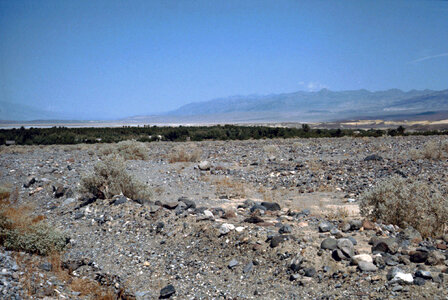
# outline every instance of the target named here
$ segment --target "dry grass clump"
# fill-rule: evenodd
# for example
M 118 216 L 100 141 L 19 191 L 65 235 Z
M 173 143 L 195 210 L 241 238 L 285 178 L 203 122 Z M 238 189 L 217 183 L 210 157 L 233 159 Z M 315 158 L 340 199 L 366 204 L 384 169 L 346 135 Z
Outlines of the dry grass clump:
M 426 143 L 425 144 L 422 149 L 415 150 L 411 150 L 410 154 L 412 159 L 426 159 L 439 160 L 448 157 L 448 140 L 442 141 L 443 140 L 435 141 L 433 140 Z
M 343 220 L 347 220 L 347 219 L 350 215 L 349 211 L 347 208 L 343 207 L 339 207 L 335 210 L 330 210 L 330 211 L 326 213 L 326 218 L 329 220 L 334 220 L 338 221 Z
M 11 250 L 24 251 L 41 255 L 46 255 L 53 251 L 62 251 L 65 247 L 67 238 L 65 234 L 58 231 L 44 221 L 46 219 L 42 216 L 32 216 L 32 211 L 31 207 L 22 205 L 16 205 L 13 200 L 14 193 L 8 192 L 6 187 L 0 187 L 0 244 L 6 248 Z
M 277 156 L 279 154 L 280 150 L 278 146 L 274 145 L 265 145 L 264 147 L 263 145 L 263 150 L 267 156 Z
M 247 191 L 245 184 L 239 181 L 233 180 L 229 178 L 225 177 L 226 178 L 215 179 L 213 184 L 215 185 L 217 194 L 226 196 L 229 198 L 242 198 L 246 197 Z
M 105 156 L 109 155 L 114 154 L 122 156 L 126 160 L 146 160 L 149 158 L 148 149 L 144 143 L 131 140 L 123 141 L 116 144 L 106 144 L 101 147 L 100 151 L 101 155 Z
M 420 232 L 423 237 L 436 236 L 444 233 L 448 227 L 448 191 L 445 186 L 443 191 L 431 186 L 426 182 L 418 181 L 409 181 L 398 176 L 394 176 L 378 184 L 373 188 L 362 195 L 360 205 L 361 214 L 375 221 L 381 221 L 390 224 L 394 224 L 404 228 L 408 226 L 412 226 Z
M 37 148 L 36 146 L 26 145 L 13 145 L 9 146 L 1 145 L 0 148 L 0 153 L 5 154 L 24 154 L 34 152 Z
M 202 150 L 197 146 L 195 144 L 189 143 L 190 144 L 180 146 L 180 145 L 175 147 L 172 152 L 168 155 L 168 158 L 170 163 L 181 162 L 195 162 L 199 161 L 202 155 Z
M 126 170 L 126 166 L 123 158 L 120 156 L 111 154 L 107 156 L 95 165 L 93 173 L 87 174 L 81 178 L 80 193 L 85 194 L 91 193 L 99 198 L 110 198 L 116 195 L 122 194 L 125 196 L 134 200 L 149 200 L 151 195 L 150 191 L 146 185 L 140 182 L 130 175 Z

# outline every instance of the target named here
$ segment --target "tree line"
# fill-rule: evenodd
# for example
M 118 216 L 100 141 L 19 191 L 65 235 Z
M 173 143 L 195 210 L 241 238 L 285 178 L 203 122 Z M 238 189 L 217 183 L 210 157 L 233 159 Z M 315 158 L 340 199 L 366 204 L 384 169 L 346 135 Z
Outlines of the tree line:
M 99 127 L 69 128 L 60 126 L 48 128 L 28 128 L 0 129 L 0 145 L 4 145 L 8 141 L 14 141 L 15 144 L 22 145 L 76 144 L 81 143 L 112 143 L 132 139 L 143 142 L 149 142 L 161 140 L 166 141 L 180 141 L 229 140 L 265 139 L 280 138 L 309 138 L 353 136 L 376 137 L 387 135 L 391 136 L 417 134 L 422 135 L 433 135 L 448 134 L 448 131 L 431 131 L 412 133 L 405 132 L 405 128 L 401 126 L 395 129 L 382 130 L 378 129 L 361 130 L 351 129 L 312 129 L 308 124 L 303 124 L 301 128 L 294 128 L 259 126 L 222 125 L 208 126 L 180 126 L 176 127 L 162 126 L 164 127 L 146 125 L 142 127 L 125 126 L 121 127 Z

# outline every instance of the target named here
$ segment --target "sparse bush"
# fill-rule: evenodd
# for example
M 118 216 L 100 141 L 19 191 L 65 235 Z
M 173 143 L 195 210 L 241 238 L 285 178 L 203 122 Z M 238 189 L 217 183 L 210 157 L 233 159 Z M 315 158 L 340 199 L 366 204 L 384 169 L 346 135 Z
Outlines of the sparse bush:
M 427 142 L 422 149 L 416 150 L 411 151 L 411 157 L 414 159 L 426 159 L 439 160 L 445 158 L 443 157 L 448 157 L 448 141 L 433 141 L 435 140 Z
M 278 146 L 274 145 L 267 145 L 263 146 L 263 151 L 269 156 L 274 156 L 278 155 L 280 150 L 279 150 Z
M 144 143 L 131 140 L 126 140 L 128 141 L 123 141 L 116 144 L 115 145 L 111 144 L 107 144 L 102 147 L 100 151 L 102 155 L 106 156 L 112 154 L 117 154 L 121 156 L 126 160 L 147 160 L 149 157 L 147 148 Z
M 150 194 L 148 187 L 131 176 L 126 170 L 125 162 L 121 156 L 113 155 L 109 155 L 95 165 L 93 173 L 82 176 L 81 181 L 80 192 L 83 194 L 90 193 L 100 197 L 101 198 L 111 198 L 112 196 L 122 194 L 127 197 L 136 200 L 149 200 Z
M 168 157 L 170 163 L 181 162 L 196 162 L 200 160 L 203 151 L 194 144 L 187 144 L 187 145 L 175 147 Z
M 447 229 L 448 223 L 448 200 L 446 187 L 440 190 L 430 186 L 427 182 L 417 181 L 410 182 L 403 178 L 395 176 L 378 184 L 373 188 L 362 195 L 360 204 L 361 214 L 375 221 L 380 220 L 389 224 L 394 224 L 403 228 L 410 226 L 415 228 L 425 237 L 436 236 L 442 233 Z
M 53 229 L 53 227 L 43 222 L 39 222 L 39 223 L 31 225 L 25 229 L 21 228 L 15 228 L 7 230 L 3 245 L 8 249 L 15 250 L 20 250 L 32 253 L 36 253 L 42 255 L 46 255 L 53 251 L 62 251 L 66 244 L 66 236 L 62 233 Z
M 45 222 L 43 216 L 32 217 L 29 206 L 13 206 L 9 198 L 11 194 L 2 186 L 0 194 L 0 244 L 10 250 L 24 251 L 32 253 L 36 253 L 42 255 L 46 255 L 54 251 L 61 251 L 65 247 L 67 238 L 65 234 L 56 230 Z

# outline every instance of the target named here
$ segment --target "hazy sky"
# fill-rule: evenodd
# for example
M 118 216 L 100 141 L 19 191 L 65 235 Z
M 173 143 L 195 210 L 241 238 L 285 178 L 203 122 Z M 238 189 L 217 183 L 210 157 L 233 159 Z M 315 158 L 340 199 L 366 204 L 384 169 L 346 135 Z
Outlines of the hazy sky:
M 187 103 L 234 95 L 279 93 L 301 90 L 317 90 L 324 87 L 334 90 L 362 89 L 379 90 L 393 88 L 408 89 L 448 89 L 448 1 L 394 1 L 321 1 L 317 0 L 301 1 L 228 1 L 149 1 L 60 1 L 40 1 L 0 0 L 0 101 L 34 105 L 51 111 L 69 111 L 77 116 L 110 118 L 166 111 Z

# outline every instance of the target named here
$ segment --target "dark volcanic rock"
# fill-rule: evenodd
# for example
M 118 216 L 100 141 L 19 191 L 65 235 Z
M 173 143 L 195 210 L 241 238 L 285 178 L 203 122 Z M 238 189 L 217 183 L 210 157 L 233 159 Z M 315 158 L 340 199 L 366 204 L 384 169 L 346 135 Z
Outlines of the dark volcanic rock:
M 376 154 L 372 154 L 374 155 L 370 155 L 364 158 L 364 161 L 382 161 L 383 159 L 382 157 Z
M 410 261 L 416 263 L 424 263 L 428 259 L 429 253 L 425 251 L 414 251 L 410 253 Z
M 249 217 L 245 219 L 244 218 L 244 222 L 251 223 L 255 224 L 264 222 L 264 220 L 257 216 L 251 216 Z
M 263 202 L 260 204 L 266 208 L 266 210 L 273 211 L 277 211 L 281 209 L 279 204 L 274 202 Z
M 175 289 L 173 285 L 170 284 L 161 289 L 160 294 L 160 299 L 165 299 L 169 298 L 176 293 Z

